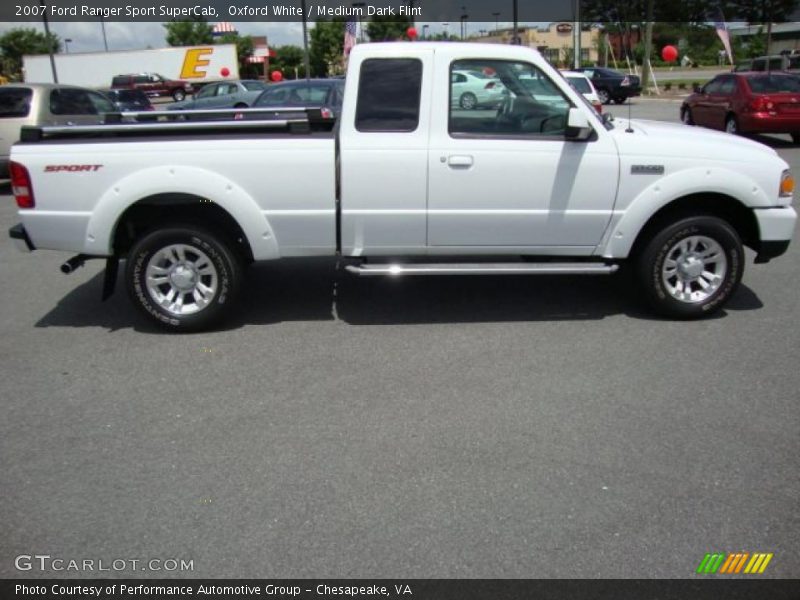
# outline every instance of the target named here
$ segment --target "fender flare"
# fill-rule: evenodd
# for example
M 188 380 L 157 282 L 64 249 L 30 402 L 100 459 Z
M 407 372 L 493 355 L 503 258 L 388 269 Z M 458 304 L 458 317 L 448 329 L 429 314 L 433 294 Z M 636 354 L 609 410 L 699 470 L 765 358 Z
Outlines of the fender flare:
M 687 196 L 702 194 L 716 194 L 729 197 L 746 207 L 753 208 L 763 206 L 770 206 L 769 196 L 759 185 L 750 178 L 727 168 L 710 167 L 700 167 L 677 171 L 654 182 L 643 190 L 631 201 L 618 218 L 613 219 L 599 252 L 604 258 L 613 259 L 627 258 L 639 234 L 650 219 L 660 210 L 671 203 Z
M 147 197 L 171 193 L 191 195 L 210 200 L 225 210 L 239 225 L 246 237 L 256 260 L 280 258 L 278 246 L 272 227 L 254 199 L 240 186 L 212 171 L 195 167 L 168 165 L 139 170 L 122 178 L 109 187 L 96 204 L 89 220 L 83 253 L 97 255 L 112 255 L 112 242 L 116 228 L 122 215 L 130 206 Z

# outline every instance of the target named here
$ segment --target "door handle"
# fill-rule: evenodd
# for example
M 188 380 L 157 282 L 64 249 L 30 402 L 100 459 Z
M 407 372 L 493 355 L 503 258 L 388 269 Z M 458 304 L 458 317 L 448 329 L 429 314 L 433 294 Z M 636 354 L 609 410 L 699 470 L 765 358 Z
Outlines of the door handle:
M 452 155 L 448 157 L 448 165 L 453 168 L 468 168 L 473 166 L 474 161 L 472 156 L 466 155 Z

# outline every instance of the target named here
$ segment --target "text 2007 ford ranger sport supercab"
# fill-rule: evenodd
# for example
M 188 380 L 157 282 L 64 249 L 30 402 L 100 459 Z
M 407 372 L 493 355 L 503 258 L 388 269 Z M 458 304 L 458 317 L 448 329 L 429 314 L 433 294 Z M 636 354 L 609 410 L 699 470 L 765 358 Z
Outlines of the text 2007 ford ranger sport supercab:
M 125 277 L 133 302 L 158 323 L 179 330 L 206 328 L 223 316 L 245 285 L 242 266 L 252 261 L 337 254 L 349 260 L 348 271 L 361 275 L 444 274 L 608 274 L 630 260 L 653 308 L 664 314 L 685 319 L 712 313 L 728 300 L 741 280 L 745 259 L 743 244 L 755 249 L 758 263 L 785 253 L 794 230 L 793 181 L 786 164 L 771 148 L 733 135 L 656 122 L 605 122 L 535 50 L 512 46 L 468 44 L 389 43 L 357 45 L 349 60 L 343 109 L 334 132 L 311 131 L 305 112 L 274 119 L 198 122 L 125 124 L 28 130 L 12 152 L 13 185 L 22 223 L 9 232 L 25 249 L 44 248 L 81 253 L 62 267 L 66 272 L 87 257 L 108 257 L 105 293 L 112 291 L 118 257 L 126 259 Z M 466 95 L 483 93 L 464 88 L 456 74 L 466 71 L 488 74 L 486 82 L 504 90 L 489 107 L 476 108 Z

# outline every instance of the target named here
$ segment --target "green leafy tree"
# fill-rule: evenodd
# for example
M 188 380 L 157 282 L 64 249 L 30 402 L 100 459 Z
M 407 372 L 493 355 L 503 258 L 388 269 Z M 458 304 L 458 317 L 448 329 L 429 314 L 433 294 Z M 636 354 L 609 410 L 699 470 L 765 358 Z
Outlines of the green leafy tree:
M 213 43 L 213 28 L 204 18 L 199 18 L 184 20 L 176 20 L 162 25 L 166 31 L 166 42 L 171 46 L 188 46 L 209 44 Z
M 44 33 L 31 28 L 11 29 L 0 37 L 0 67 L 4 76 L 15 79 L 21 78 L 22 66 L 22 59 L 24 55 L 46 54 L 52 51 L 57 54 L 61 49 L 61 42 L 57 35 L 51 33 L 49 37 Z
M 343 54 L 345 21 L 340 19 L 329 21 L 317 21 L 309 33 L 310 38 L 309 49 L 309 59 L 312 75 L 316 77 L 325 77 L 329 75 L 341 73 L 343 69 Z
M 295 78 L 296 72 L 301 78 L 304 74 L 303 55 L 303 51 L 301 47 L 290 45 L 287 45 L 274 48 L 275 56 L 270 59 L 270 70 L 279 70 L 285 78 Z
M 399 18 L 395 16 L 375 16 L 367 24 L 366 30 L 370 40 L 374 42 L 389 41 L 393 41 L 407 39 L 407 29 L 413 25 L 413 20 L 406 18 Z
M 241 36 L 237 33 L 229 32 L 216 39 L 216 43 L 223 44 L 235 44 L 236 48 L 240 74 L 246 74 L 251 65 L 247 62 L 248 58 L 253 54 L 254 48 L 253 41 L 251 36 Z

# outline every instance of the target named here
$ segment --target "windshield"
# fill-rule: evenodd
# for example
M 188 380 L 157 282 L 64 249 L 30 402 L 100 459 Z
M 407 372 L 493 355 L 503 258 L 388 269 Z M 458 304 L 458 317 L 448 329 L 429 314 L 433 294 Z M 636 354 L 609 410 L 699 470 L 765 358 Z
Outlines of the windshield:
M 753 77 L 748 77 L 747 82 L 753 93 L 795 93 L 800 92 L 800 79 L 789 75 L 785 75 L 773 74 L 773 75 Z

